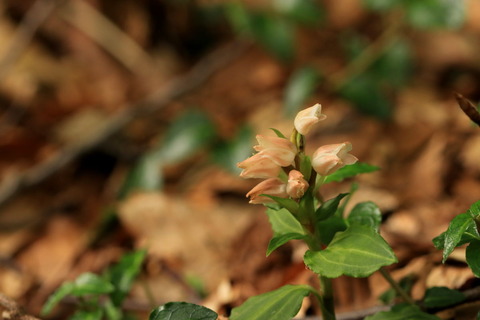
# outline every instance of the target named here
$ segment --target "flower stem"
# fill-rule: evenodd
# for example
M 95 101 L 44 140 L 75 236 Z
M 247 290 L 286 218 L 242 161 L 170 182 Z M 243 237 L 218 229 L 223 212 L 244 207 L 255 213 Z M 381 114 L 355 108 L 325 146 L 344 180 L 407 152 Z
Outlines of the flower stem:
M 320 292 L 321 302 L 320 300 L 322 316 L 323 320 L 336 320 L 334 308 L 334 302 L 333 289 L 331 279 L 323 276 L 319 275 L 319 278 L 321 286 L 321 294 Z
M 410 304 L 415 305 L 415 301 L 410 297 L 404 289 L 400 287 L 398 283 L 394 280 L 390 274 L 386 269 L 382 267 L 379 270 L 381 274 L 391 286 L 404 301 Z

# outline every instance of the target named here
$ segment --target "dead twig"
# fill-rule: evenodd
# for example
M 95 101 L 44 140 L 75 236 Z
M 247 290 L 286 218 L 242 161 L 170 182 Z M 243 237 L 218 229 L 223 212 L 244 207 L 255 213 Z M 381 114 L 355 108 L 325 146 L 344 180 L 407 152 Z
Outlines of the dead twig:
M 22 309 L 18 306 L 16 302 L 11 299 L 0 293 L 0 310 L 2 310 L 2 313 L 0 315 L 1 319 L 18 320 L 40 320 L 40 319 L 30 315 L 25 314 Z
M 480 126 L 480 113 L 475 105 L 469 100 L 462 95 L 456 92 L 455 97 L 459 106 L 466 115 L 475 123 Z
M 189 92 L 202 84 L 212 75 L 221 68 L 240 55 L 247 47 L 246 43 L 236 41 L 221 48 L 208 55 L 200 61 L 185 75 L 172 80 L 158 90 L 154 92 L 141 101 L 125 107 L 122 111 L 106 119 L 102 126 L 96 127 L 88 130 L 93 130 L 86 140 L 81 143 L 65 147 L 65 148 L 47 160 L 0 185 L 0 206 L 4 205 L 18 193 L 30 187 L 37 185 L 74 160 L 86 152 L 98 146 L 103 143 L 122 129 L 130 122 L 142 116 L 147 116 L 152 113 L 161 109 L 174 100 Z

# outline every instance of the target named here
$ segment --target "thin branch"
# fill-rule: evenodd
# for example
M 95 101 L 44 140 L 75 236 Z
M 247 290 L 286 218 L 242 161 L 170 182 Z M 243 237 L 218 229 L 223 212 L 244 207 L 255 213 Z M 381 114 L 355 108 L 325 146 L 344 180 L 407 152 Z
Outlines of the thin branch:
M 479 126 L 480 126 L 480 114 L 476 106 L 469 100 L 462 95 L 456 92 L 455 97 L 459 106 L 466 115 L 475 123 Z
M 185 75 L 177 78 L 164 85 L 158 90 L 152 93 L 141 101 L 125 107 L 123 110 L 105 120 L 102 127 L 90 128 L 95 131 L 88 135 L 88 139 L 80 144 L 68 146 L 47 160 L 27 170 L 11 181 L 0 184 L 0 206 L 4 205 L 18 193 L 30 187 L 37 185 L 74 160 L 86 152 L 100 145 L 117 133 L 128 124 L 139 117 L 146 116 L 161 109 L 171 102 L 201 85 L 212 75 L 217 71 L 244 52 L 247 46 L 244 42 L 233 42 L 215 51 L 200 61 Z
M 21 56 L 32 39 L 38 29 L 51 14 L 60 1 L 54 0 L 37 0 L 28 10 L 19 26 L 16 30 L 9 45 L 6 50 L 4 55 L 0 59 L 0 80 L 4 78 L 15 64 L 15 63 Z

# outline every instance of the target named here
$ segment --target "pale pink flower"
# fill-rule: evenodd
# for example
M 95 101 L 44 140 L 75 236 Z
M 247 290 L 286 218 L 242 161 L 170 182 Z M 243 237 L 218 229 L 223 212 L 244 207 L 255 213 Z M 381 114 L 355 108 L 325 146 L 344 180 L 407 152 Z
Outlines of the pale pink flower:
M 295 170 L 291 170 L 289 173 L 287 186 L 286 187 L 286 191 L 288 195 L 292 198 L 297 199 L 302 197 L 305 193 L 309 186 L 308 182 L 305 180 L 303 174 L 299 171 Z
M 260 153 L 258 153 L 237 164 L 239 168 L 243 169 L 239 176 L 245 178 L 270 178 L 277 177 L 281 169 L 281 167 L 275 163 L 271 158 L 266 157 Z
M 313 106 L 298 112 L 294 120 L 294 126 L 297 131 L 298 132 L 303 135 L 307 135 L 310 131 L 313 126 L 320 121 L 326 119 L 326 115 L 321 113 L 321 105 L 317 103 Z
M 264 196 L 260 196 L 263 194 L 284 198 L 288 197 L 286 190 L 286 184 L 277 178 L 271 178 L 266 180 L 265 180 L 260 183 L 253 188 L 250 192 L 248 192 L 246 196 L 251 198 L 250 199 L 249 203 L 254 204 L 274 203 L 275 201 L 271 198 Z
M 338 144 L 326 145 L 319 148 L 315 151 L 312 157 L 312 166 L 317 173 L 323 176 L 329 175 L 333 173 L 337 170 L 347 165 L 353 164 L 359 160 L 356 157 L 348 153 L 348 152 L 352 150 L 352 146 L 350 142 L 346 142 Z
M 293 164 L 297 151 L 295 145 L 290 141 L 284 138 L 268 136 L 257 135 L 256 138 L 259 144 L 253 147 L 259 154 L 270 159 L 278 165 L 282 167 L 285 167 Z

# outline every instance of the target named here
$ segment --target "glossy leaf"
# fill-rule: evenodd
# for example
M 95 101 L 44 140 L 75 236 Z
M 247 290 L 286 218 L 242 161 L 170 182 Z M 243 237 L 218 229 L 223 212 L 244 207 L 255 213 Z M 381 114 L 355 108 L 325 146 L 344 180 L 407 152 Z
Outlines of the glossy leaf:
M 417 28 L 425 29 L 434 28 L 457 28 L 461 27 L 465 19 L 465 1 L 437 0 L 424 0 L 420 1 L 416 0 L 405 0 L 406 18 L 409 24 Z
M 381 236 L 374 230 L 370 227 L 355 224 L 348 227 L 346 231 L 337 233 L 327 248 L 321 251 L 307 251 L 304 257 L 304 262 L 310 269 L 316 273 L 329 278 L 335 278 L 344 275 L 355 277 L 366 277 L 370 275 L 381 267 L 397 262 L 397 260 L 391 248 Z
M 457 247 L 467 243 L 469 243 L 474 240 L 480 240 L 480 236 L 478 233 L 475 223 L 470 223 L 472 224 L 469 224 L 466 230 L 462 235 L 460 240 L 457 244 Z M 445 237 L 447 232 L 443 232 L 443 233 L 433 239 L 433 243 L 436 248 L 440 250 L 444 249 L 445 241 Z
M 146 250 L 140 250 L 125 255 L 121 258 L 122 259 L 107 272 L 108 277 L 115 288 L 115 291 L 110 294 L 112 301 L 115 306 L 120 306 L 123 300 L 130 291 L 132 285 L 135 279 L 138 275 L 141 267 L 146 255 Z
M 250 298 L 242 305 L 233 309 L 229 319 L 232 320 L 290 320 L 297 314 L 301 306 L 304 297 L 315 291 L 312 287 L 305 285 L 286 285 L 276 290 L 256 296 Z
M 289 211 L 285 209 L 275 210 L 271 209 L 267 209 L 267 214 L 275 236 L 292 233 L 304 234 L 304 231 L 301 225 Z
M 466 249 L 466 259 L 467 263 L 472 270 L 472 271 L 477 278 L 480 278 L 480 242 L 479 240 L 475 240 L 470 243 Z
M 340 202 L 344 197 L 348 195 L 348 193 L 342 193 L 337 196 L 324 202 L 316 211 L 315 213 L 316 219 L 316 221 L 320 221 L 325 220 L 329 218 L 334 215 L 337 210 L 338 207 Z
M 217 320 L 218 314 L 211 310 L 205 307 L 189 303 L 183 302 L 170 302 L 153 310 L 149 316 L 149 320 Z
M 282 235 L 274 236 L 270 241 L 267 250 L 266 255 L 268 256 L 275 250 L 289 241 L 294 239 L 298 240 L 306 238 L 305 237 L 305 235 L 298 233 L 287 233 Z
M 345 166 L 325 178 L 325 183 L 334 182 L 332 181 L 340 182 L 345 179 L 353 177 L 359 174 L 368 173 L 373 172 L 379 170 L 379 167 L 367 164 L 368 163 L 357 162 L 357 163 L 350 165 Z
M 388 311 L 380 312 L 372 316 L 365 317 L 365 320 L 404 320 L 408 319 L 421 320 L 440 320 L 440 318 L 430 314 L 421 311 L 419 307 L 417 306 L 406 304 L 402 304 L 393 307 L 392 310 Z
M 287 115 L 292 116 L 298 112 L 300 108 L 303 108 L 306 101 L 310 98 L 314 91 L 318 83 L 319 77 L 318 73 L 314 68 L 308 67 L 304 67 L 295 71 L 290 78 L 285 89 L 284 106 L 285 111 Z
M 472 217 L 475 217 L 480 216 L 480 201 L 478 201 L 471 205 L 467 212 L 471 214 Z
M 369 201 L 367 202 L 358 203 L 351 211 L 348 217 L 348 222 L 351 224 L 355 224 L 355 223 L 371 227 L 378 231 L 382 219 L 382 215 L 380 210 L 378 206 L 373 202 Z
M 444 241 L 444 245 L 443 258 L 442 262 L 444 263 L 448 257 L 459 244 L 461 240 L 463 235 L 469 226 L 473 224 L 474 226 L 474 222 L 470 214 L 467 212 L 458 215 L 452 219 L 448 228 L 445 234 Z
M 423 301 L 425 307 L 430 308 L 447 307 L 456 304 L 465 300 L 466 296 L 461 292 L 457 290 L 452 289 L 445 287 L 433 287 L 427 289 L 424 296 Z

